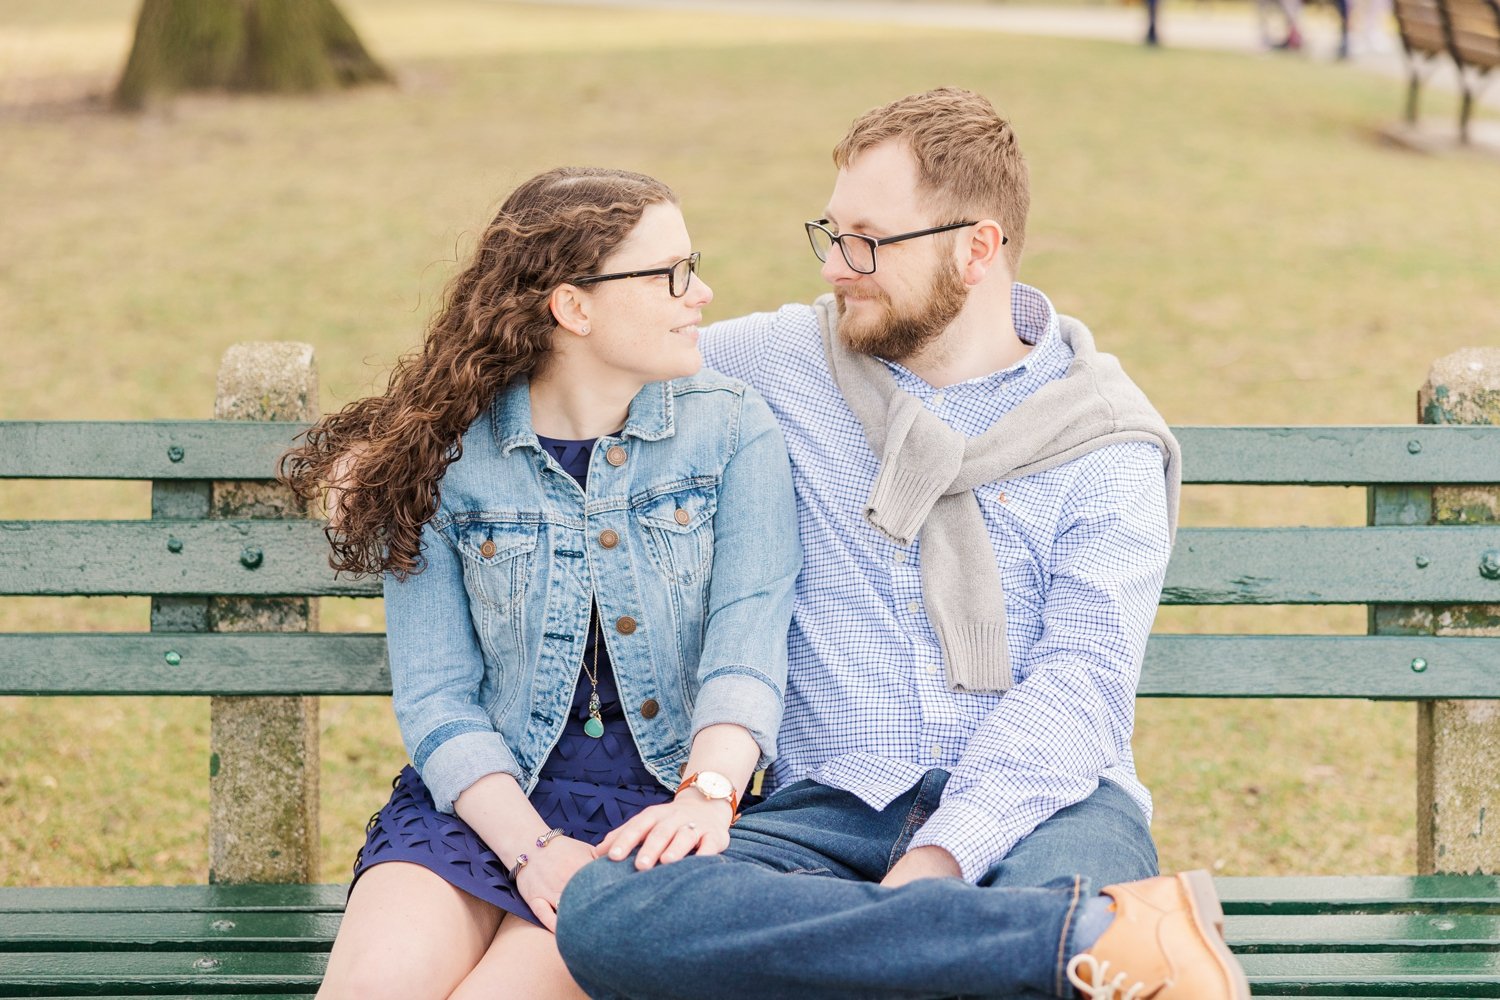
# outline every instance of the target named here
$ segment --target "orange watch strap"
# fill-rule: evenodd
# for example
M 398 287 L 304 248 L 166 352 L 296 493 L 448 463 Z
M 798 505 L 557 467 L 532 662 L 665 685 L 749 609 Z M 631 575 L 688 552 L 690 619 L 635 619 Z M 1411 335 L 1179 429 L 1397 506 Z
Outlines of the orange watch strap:
M 740 815 L 738 807 L 739 795 L 731 785 L 728 801 L 731 806 L 731 826 L 737 821 Z M 694 772 L 683 780 L 673 794 L 679 794 L 687 788 L 695 786 L 702 772 Z

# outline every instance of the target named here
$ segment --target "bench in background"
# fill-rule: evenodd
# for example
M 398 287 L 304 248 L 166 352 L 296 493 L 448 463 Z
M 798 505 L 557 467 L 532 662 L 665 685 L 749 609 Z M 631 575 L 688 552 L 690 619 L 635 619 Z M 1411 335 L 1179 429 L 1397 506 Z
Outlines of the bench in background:
M 1460 140 L 1469 143 L 1469 125 L 1475 100 L 1491 72 L 1500 66 L 1500 3 L 1495 0 L 1395 0 L 1394 8 L 1410 74 L 1406 107 L 1406 122 L 1416 124 L 1419 86 L 1437 65 L 1447 58 L 1457 70 L 1462 98 L 1460 117 Z
M 313 413 L 316 390 L 310 347 L 276 344 L 234 347 L 221 370 L 215 421 L 124 423 L 0 422 L 0 479 L 135 479 L 152 481 L 152 520 L 0 522 L 0 595 L 150 595 L 150 632 L 0 635 L 0 695 L 212 695 L 210 886 L 0 889 L 0 996 L 303 996 L 315 991 L 340 916 L 345 887 L 307 884 L 317 878 L 317 695 L 390 693 L 383 635 L 316 632 L 316 597 L 378 595 L 378 582 L 336 580 L 326 566 L 323 534 L 269 478 L 277 456 Z M 1500 786 L 1500 655 L 1500 425 L 1500 400 L 1500 352 L 1473 351 L 1438 361 L 1421 397 L 1423 425 L 1370 427 L 1178 427 L 1188 483 L 1355 486 L 1369 491 L 1369 527 L 1182 528 L 1163 601 L 1190 605 L 1369 604 L 1368 635 L 1155 635 L 1148 649 L 1141 692 L 1145 697 L 1401 699 L 1419 704 L 1419 877 L 1220 878 L 1230 937 L 1259 996 L 1500 997 L 1500 878 L 1500 839 L 1494 806 Z

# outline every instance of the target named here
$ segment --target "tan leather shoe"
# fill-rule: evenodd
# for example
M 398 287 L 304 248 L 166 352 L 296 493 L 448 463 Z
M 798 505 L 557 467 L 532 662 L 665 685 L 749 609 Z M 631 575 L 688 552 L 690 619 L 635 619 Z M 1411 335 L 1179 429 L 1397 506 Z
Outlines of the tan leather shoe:
M 1251 995 L 1245 975 L 1223 940 L 1223 913 L 1208 872 L 1192 871 L 1106 887 L 1101 891 L 1113 898 L 1114 921 L 1095 944 L 1069 961 L 1067 971 L 1070 981 L 1084 996 L 1099 1000 L 1247 1000 Z

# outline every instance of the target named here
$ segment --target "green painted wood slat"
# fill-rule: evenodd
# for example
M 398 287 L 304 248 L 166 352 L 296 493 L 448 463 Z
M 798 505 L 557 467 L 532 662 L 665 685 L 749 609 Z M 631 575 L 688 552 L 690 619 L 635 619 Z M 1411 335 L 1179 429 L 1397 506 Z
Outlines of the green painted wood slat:
M 94 995 L 105 991 L 135 996 L 179 992 L 195 996 L 266 991 L 294 992 L 315 989 L 326 967 L 327 952 L 288 952 L 270 953 L 189 950 L 165 952 L 6 952 L 0 965 L 0 996 Z
M 1250 954 L 1240 957 L 1255 996 L 1300 996 L 1323 993 L 1339 996 L 1393 995 L 1417 997 L 1468 998 L 1500 998 L 1500 952 L 1407 953 L 1358 953 Z
M 328 950 L 341 918 L 339 913 L 182 913 L 56 912 L 52 913 L 0 913 L 0 953 L 15 951 L 191 950 L 290 951 Z
M 31 596 L 118 595 L 374 596 L 380 592 L 379 579 L 336 579 L 326 563 L 326 543 L 321 522 L 306 520 L 160 520 L 152 521 L 0 521 L 0 594 Z M 1190 528 L 1181 530 L 1168 572 L 1162 602 L 1175 604 L 1500 603 L 1500 580 L 1488 579 L 1479 570 L 1486 553 L 1500 551 L 1500 525 L 1422 527 L 1402 526 L 1330 528 Z
M 1472 482 L 1476 470 L 1500 468 L 1500 429 L 1489 427 L 1416 425 L 1273 427 L 1186 426 L 1173 428 L 1183 448 L 1185 482 L 1195 483 L 1362 485 L 1372 484 Z M 226 421 L 87 422 L 83 421 L 0 421 L 0 478 L 159 479 L 270 479 L 278 457 L 305 424 Z
M 139 913 L 180 912 L 227 914 L 242 913 L 341 912 L 348 890 L 347 884 L 278 884 L 141 886 L 80 886 L 0 887 L 0 913 L 97 912 Z
M 205 695 L 314 694 L 389 695 L 391 683 L 384 636 L 364 633 L 137 633 L 0 633 L 0 695 Z M 1139 691 L 1142 697 L 1287 697 L 1399 699 L 1500 698 L 1500 638 L 1409 636 L 1265 636 L 1157 634 L 1149 642 Z
M 1432 875 L 1424 876 L 1312 876 L 1278 877 L 1241 876 L 1214 879 L 1226 914 L 1282 913 L 1286 914 L 1336 912 L 1355 913 L 1469 913 L 1500 914 L 1500 876 L 1480 875 Z
M 1225 938 L 1238 954 L 1335 952 L 1500 951 L 1500 915 L 1438 914 L 1322 915 L 1230 916 L 1226 918 Z

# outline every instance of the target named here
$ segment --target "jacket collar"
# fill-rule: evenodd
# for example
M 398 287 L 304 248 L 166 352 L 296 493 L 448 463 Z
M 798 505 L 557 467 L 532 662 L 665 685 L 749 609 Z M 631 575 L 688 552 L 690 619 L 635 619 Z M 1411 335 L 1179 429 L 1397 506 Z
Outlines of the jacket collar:
M 506 455 L 518 447 L 527 447 L 540 451 L 540 444 L 533 426 L 528 377 L 520 376 L 501 390 L 489 410 L 492 430 L 497 446 Z M 658 440 L 674 435 L 675 394 L 672 390 L 673 383 L 659 381 L 646 384 L 631 401 L 624 427 L 617 436 L 649 440 Z

